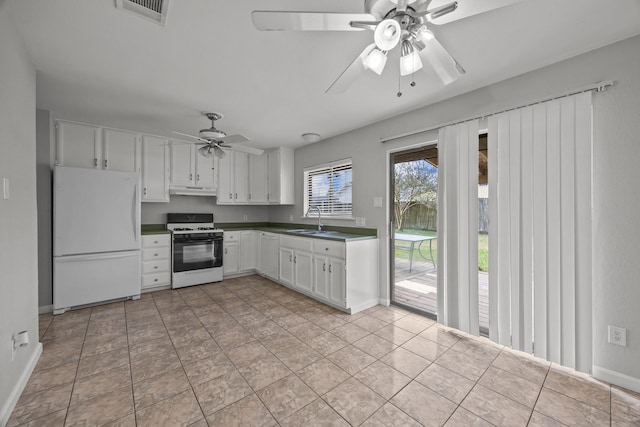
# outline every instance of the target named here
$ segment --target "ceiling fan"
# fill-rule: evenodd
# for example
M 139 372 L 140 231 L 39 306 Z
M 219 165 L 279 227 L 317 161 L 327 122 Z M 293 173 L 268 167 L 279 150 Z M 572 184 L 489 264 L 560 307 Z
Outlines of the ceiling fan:
M 252 18 L 255 28 L 262 31 L 356 31 L 365 29 L 373 31 L 374 42 L 368 45 L 329 87 L 325 93 L 332 94 L 343 93 L 365 70 L 371 70 L 380 75 L 385 67 L 388 52 L 400 46 L 400 75 L 410 75 L 428 65 L 446 86 L 466 73 L 464 69 L 435 37 L 427 24 L 443 24 L 511 4 L 521 0 L 461 0 L 432 7 L 433 0 L 364 0 L 364 13 L 301 12 L 287 11 L 253 11 Z
M 199 136 L 195 136 L 174 131 L 173 133 L 201 141 L 195 144 L 204 145 L 197 150 L 202 156 L 210 158 L 215 156 L 222 158 L 226 156 L 225 150 L 230 150 L 248 153 L 251 154 L 260 155 L 265 151 L 260 149 L 238 145 L 236 143 L 244 142 L 250 140 L 241 134 L 229 135 L 225 132 L 215 128 L 215 121 L 225 117 L 220 113 L 213 112 L 209 113 L 203 113 L 211 122 L 211 128 L 199 130 Z

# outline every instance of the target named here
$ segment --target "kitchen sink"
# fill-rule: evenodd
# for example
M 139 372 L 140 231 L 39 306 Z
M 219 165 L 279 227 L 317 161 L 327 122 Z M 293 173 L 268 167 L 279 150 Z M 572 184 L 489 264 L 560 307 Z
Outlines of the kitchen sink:
M 310 229 L 294 229 L 292 230 L 287 230 L 287 232 L 296 234 L 309 235 L 319 235 L 334 234 L 338 232 L 333 231 L 322 231 Z

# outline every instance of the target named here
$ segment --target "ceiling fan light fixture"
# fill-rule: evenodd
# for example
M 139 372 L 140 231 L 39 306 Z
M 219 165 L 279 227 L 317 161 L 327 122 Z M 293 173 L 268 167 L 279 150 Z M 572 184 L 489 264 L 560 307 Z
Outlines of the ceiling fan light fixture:
M 218 139 L 223 138 L 226 136 L 226 132 L 220 131 L 216 129 L 203 129 L 199 131 L 199 136 L 202 138 L 211 140 L 214 139 Z
M 422 62 L 418 53 L 410 41 L 406 40 L 403 40 L 402 45 L 400 63 L 400 74 L 404 76 L 415 73 L 416 71 L 420 70 L 423 66 Z
M 203 156 L 207 158 L 211 158 L 215 156 L 215 154 L 211 146 L 209 145 L 204 145 L 198 149 L 198 152 Z
M 386 51 L 393 49 L 400 41 L 402 31 L 399 23 L 393 19 L 385 19 L 378 24 L 374 32 L 374 41 L 379 50 Z
M 376 73 L 376 74 L 381 75 L 383 71 L 386 64 L 387 59 L 386 52 L 377 48 L 372 50 L 363 62 L 364 68 L 370 69 Z

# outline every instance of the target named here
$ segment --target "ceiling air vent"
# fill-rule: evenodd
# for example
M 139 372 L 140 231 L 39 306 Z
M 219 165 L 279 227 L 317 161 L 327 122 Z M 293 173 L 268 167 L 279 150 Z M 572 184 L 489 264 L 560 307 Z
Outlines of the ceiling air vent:
M 117 8 L 128 10 L 146 19 L 165 25 L 169 0 L 115 0 Z

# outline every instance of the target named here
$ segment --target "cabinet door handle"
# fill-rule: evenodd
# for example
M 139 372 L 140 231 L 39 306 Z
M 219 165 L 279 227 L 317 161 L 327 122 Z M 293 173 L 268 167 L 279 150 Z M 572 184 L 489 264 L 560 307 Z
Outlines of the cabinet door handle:
M 94 158 L 94 167 L 97 167 L 98 165 L 98 159 L 96 158 Z
M 292 256 L 290 253 L 289 259 L 290 257 L 290 262 L 292 262 Z
M 199 181 L 200 180 L 199 175 L 198 173 L 196 176 L 196 180 Z
M 145 186 L 144 189 L 143 193 L 146 197 L 147 193 L 147 189 Z
M 158 244 L 158 241 L 154 241 L 154 244 Z
M 235 193 L 235 198 L 237 201 L 237 193 Z
M 329 273 L 332 273 L 332 266 L 333 265 L 329 264 Z
M 232 193 L 229 193 L 229 199 L 231 199 L 232 201 L 233 197 Z
M 156 253 L 153 255 L 157 257 L 158 255 L 158 253 Z
M 158 266 L 154 266 L 154 269 L 158 269 Z
M 323 263 L 323 271 L 327 272 L 326 271 L 326 263 Z
M 189 181 L 192 181 L 193 179 L 193 175 L 191 172 Z
M 104 168 L 107 169 L 108 167 L 108 161 L 106 158 L 104 161 Z
M 225 252 L 224 252 L 226 256 L 227 252 L 227 249 L 229 248 L 225 248 Z
M 297 256 L 294 256 L 294 263 L 297 263 Z

